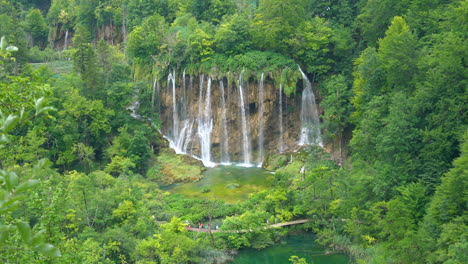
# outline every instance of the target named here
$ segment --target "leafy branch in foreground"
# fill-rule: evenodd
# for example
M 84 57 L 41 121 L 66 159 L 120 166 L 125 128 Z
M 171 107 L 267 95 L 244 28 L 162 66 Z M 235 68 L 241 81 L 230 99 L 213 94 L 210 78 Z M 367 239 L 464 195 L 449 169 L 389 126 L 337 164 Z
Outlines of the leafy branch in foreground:
M 26 193 L 34 189 L 40 182 L 34 179 L 29 179 L 20 183 L 20 177 L 13 171 L 7 171 L 0 168 L 0 252 L 7 250 L 6 243 L 9 237 L 17 231 L 19 233 L 22 243 L 28 247 L 48 257 L 57 257 L 61 256 L 60 251 L 54 245 L 44 242 L 43 234 L 46 230 L 33 231 L 29 224 L 19 219 L 15 219 L 13 213 L 20 208 L 22 200 L 26 198 Z M 11 114 L 7 116 L 0 111 L 0 148 L 3 148 L 5 144 L 9 142 L 8 135 L 15 128 L 18 123 L 23 122 L 36 116 L 42 113 L 46 113 L 55 109 L 45 105 L 43 96 L 35 101 L 35 114 L 29 117 L 24 113 L 24 109 L 20 112 L 19 116 Z M 36 163 L 35 169 L 39 169 L 47 162 L 44 158 Z

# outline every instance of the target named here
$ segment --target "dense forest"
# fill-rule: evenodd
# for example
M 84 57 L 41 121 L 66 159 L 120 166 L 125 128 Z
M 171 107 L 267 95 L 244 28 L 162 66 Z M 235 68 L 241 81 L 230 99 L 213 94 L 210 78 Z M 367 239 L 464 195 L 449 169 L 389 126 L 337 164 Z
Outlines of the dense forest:
M 468 142 L 467 120 L 468 0 L 82 0 L 0 0 L 0 185 L 0 262 L 9 263 L 227 263 L 235 250 L 246 248 L 262 249 L 281 241 L 288 229 L 259 229 L 268 223 L 305 219 L 312 220 L 298 228 L 314 233 L 319 243 L 333 252 L 341 252 L 350 256 L 353 263 L 465 263 L 468 258 Z M 161 113 L 155 110 L 155 82 L 164 87 L 171 71 L 194 75 L 201 74 L 230 79 L 229 73 L 243 73 L 254 80 L 262 73 L 269 73 L 288 98 L 297 95 L 302 88 L 297 64 L 310 79 L 320 107 L 320 121 L 325 147 L 308 146 L 295 153 L 271 153 L 265 166 L 276 173 L 269 189 L 253 193 L 244 201 L 229 203 L 222 200 L 194 199 L 162 189 L 164 183 L 199 180 L 205 168 L 198 162 L 171 152 L 161 133 Z M 213 218 L 224 219 L 221 230 L 252 229 L 249 233 L 187 233 L 185 221 L 206 223 Z M 136 100 L 139 104 L 137 119 L 131 107 Z M 304 259 L 292 258 L 292 263 L 305 263 Z

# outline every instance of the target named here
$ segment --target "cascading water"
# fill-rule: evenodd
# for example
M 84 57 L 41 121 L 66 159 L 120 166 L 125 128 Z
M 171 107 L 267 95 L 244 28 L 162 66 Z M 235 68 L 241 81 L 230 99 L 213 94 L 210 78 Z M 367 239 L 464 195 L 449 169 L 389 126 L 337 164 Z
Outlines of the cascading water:
M 283 134 L 284 134 L 283 127 L 283 109 L 282 104 L 283 106 L 282 99 L 282 84 L 280 81 L 279 98 L 279 128 L 280 134 L 278 144 L 278 149 L 280 153 L 283 153 L 284 151 Z
M 245 107 L 244 102 L 243 87 L 242 89 L 243 83 L 242 76 L 242 72 L 239 77 L 239 100 L 241 112 L 242 133 L 243 141 L 242 143 L 243 147 L 243 154 L 244 164 L 242 165 L 250 165 L 250 155 L 249 140 L 247 128 L 247 121 Z
M 201 112 L 202 106 L 201 108 L 202 97 L 203 95 L 202 90 L 203 76 L 200 84 L 200 103 L 199 108 L 200 112 L 198 126 L 198 134 L 200 138 L 201 158 L 203 164 L 207 167 L 212 167 L 216 164 L 211 161 L 211 136 L 213 128 L 213 120 L 211 112 L 211 78 L 208 78 L 206 95 L 205 98 L 205 108 L 203 113 Z
M 287 150 L 291 149 L 292 137 L 301 145 L 313 144 L 322 146 L 317 108 L 312 90 L 312 86 L 306 75 L 301 71 L 304 84 L 301 101 L 301 111 L 296 115 L 285 115 L 285 107 L 289 105 L 283 94 L 283 80 L 279 80 L 279 93 L 270 91 L 270 84 L 266 81 L 263 73 L 259 76 L 258 91 L 248 81 L 244 80 L 243 72 L 239 74 L 237 82 L 232 80 L 229 74 L 226 78 L 214 80 L 201 74 L 198 83 L 192 75 L 186 77 L 185 70 L 177 78 L 174 70 L 167 77 L 167 90 L 161 89 L 159 80 L 154 80 L 151 97 L 151 103 L 154 108 L 167 112 L 161 114 L 165 127 L 164 131 L 171 147 L 179 154 L 188 154 L 202 161 L 205 166 L 210 167 L 220 164 L 230 164 L 234 163 L 243 166 L 261 166 L 269 150 L 267 146 L 276 145 L 279 152 L 283 153 Z M 142 119 L 135 113 L 139 103 L 135 101 L 128 109 L 135 118 Z M 256 100 L 258 108 L 253 104 L 248 104 Z M 194 82 L 199 86 L 199 90 L 194 86 Z M 278 123 L 268 124 L 270 120 Z M 290 133 L 292 128 L 297 133 Z M 272 117 L 272 111 L 277 115 Z M 270 110 L 277 107 L 277 111 Z M 288 123 L 284 122 L 288 116 Z M 255 155 L 251 154 L 255 149 Z M 219 91 L 216 86 L 219 85 Z
M 186 70 L 185 68 L 182 75 L 182 79 L 183 87 L 182 85 L 183 90 L 182 103 L 181 102 L 182 107 L 182 111 L 181 120 L 186 120 L 187 116 L 187 100 L 186 83 L 186 78 L 185 74 Z
M 63 50 L 67 50 L 68 48 L 68 35 L 69 33 L 68 28 L 65 33 L 64 41 L 64 45 Z
M 299 145 L 318 145 L 323 147 L 323 144 L 321 136 L 319 117 L 317 108 L 315 100 L 315 96 L 313 92 L 311 83 L 307 77 L 304 73 L 299 66 L 299 69 L 302 75 L 304 83 L 304 87 L 302 95 L 301 114 L 301 131 L 300 136 Z
M 177 134 L 179 136 L 174 140 L 176 153 L 180 153 L 184 154 L 188 152 L 187 151 L 188 143 L 190 143 L 191 135 L 192 131 L 191 126 L 194 123 L 188 118 L 187 113 L 186 88 L 185 78 L 185 69 L 182 75 L 183 86 L 182 87 L 182 96 L 180 105 L 181 105 L 180 115 L 178 115 L 178 127 L 180 129 Z
M 152 88 L 151 103 L 153 109 L 155 105 L 155 103 L 156 90 L 157 82 L 157 78 L 155 78 L 153 84 Z
M 221 99 L 221 105 L 222 109 L 221 114 L 221 118 L 222 134 L 223 132 L 222 139 L 220 136 L 220 140 L 222 140 L 221 146 L 221 163 L 225 164 L 229 164 L 230 160 L 229 155 L 229 141 L 227 125 L 226 114 L 226 110 L 225 93 L 223 80 L 220 80 L 219 85 L 220 83 Z
M 171 84 L 172 82 L 172 93 L 173 113 L 173 123 L 172 138 L 173 142 L 177 142 L 179 137 L 179 124 L 178 115 L 177 104 L 176 89 L 175 74 L 175 70 L 174 73 L 170 73 L 168 76 L 168 86 L 170 82 Z
M 264 160 L 264 120 L 263 115 L 264 87 L 264 73 L 262 73 L 261 76 L 259 86 L 259 100 L 258 121 L 258 126 L 259 124 L 258 133 L 258 161 L 260 167 Z

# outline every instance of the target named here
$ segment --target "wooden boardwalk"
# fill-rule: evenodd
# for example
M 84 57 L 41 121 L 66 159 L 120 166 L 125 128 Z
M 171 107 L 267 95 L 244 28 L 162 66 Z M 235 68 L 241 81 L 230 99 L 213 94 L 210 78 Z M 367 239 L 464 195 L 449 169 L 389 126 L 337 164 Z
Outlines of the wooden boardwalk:
M 257 231 L 263 229 L 275 228 L 306 223 L 307 222 L 309 222 L 309 219 L 302 219 L 298 220 L 268 225 L 252 229 L 232 230 L 218 230 L 198 228 L 187 228 L 188 231 L 195 232 L 203 232 L 220 233 L 244 233 Z

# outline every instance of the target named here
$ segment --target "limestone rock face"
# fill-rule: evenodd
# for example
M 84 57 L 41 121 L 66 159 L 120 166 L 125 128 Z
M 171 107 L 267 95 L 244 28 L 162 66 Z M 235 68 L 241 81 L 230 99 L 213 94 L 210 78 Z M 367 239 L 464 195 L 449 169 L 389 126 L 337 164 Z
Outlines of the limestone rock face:
M 239 76 L 233 76 L 228 82 L 228 78 L 212 78 L 208 76 L 192 76 L 179 74 L 176 78 L 174 87 L 172 80 L 168 80 L 167 86 L 162 88 L 159 95 L 160 116 L 162 125 L 162 133 L 168 137 L 178 152 L 190 154 L 202 158 L 203 147 L 201 141 L 200 127 L 212 124 L 209 147 L 210 160 L 217 163 L 222 162 L 223 155 L 230 157 L 227 161 L 236 163 L 243 161 L 246 150 L 245 145 L 247 143 L 251 163 L 257 165 L 262 163 L 265 156 L 269 153 L 282 151 L 287 152 L 295 150 L 299 141 L 301 129 L 301 93 L 288 97 L 282 93 L 282 105 L 280 106 L 279 93 L 279 89 L 271 78 L 267 77 L 261 85 L 259 80 L 249 79 L 242 80 L 243 101 L 246 124 L 245 132 L 242 115 Z M 280 123 L 280 107 L 282 111 L 283 134 L 281 134 Z M 259 100 L 262 86 L 263 87 L 263 100 Z M 262 156 L 260 152 L 262 141 L 264 152 Z M 212 86 L 208 89 L 209 79 Z M 206 95 L 209 89 L 211 94 Z M 177 113 L 173 115 L 176 108 Z M 263 130 L 263 140 L 261 134 Z M 263 122 L 263 128 L 260 127 Z

